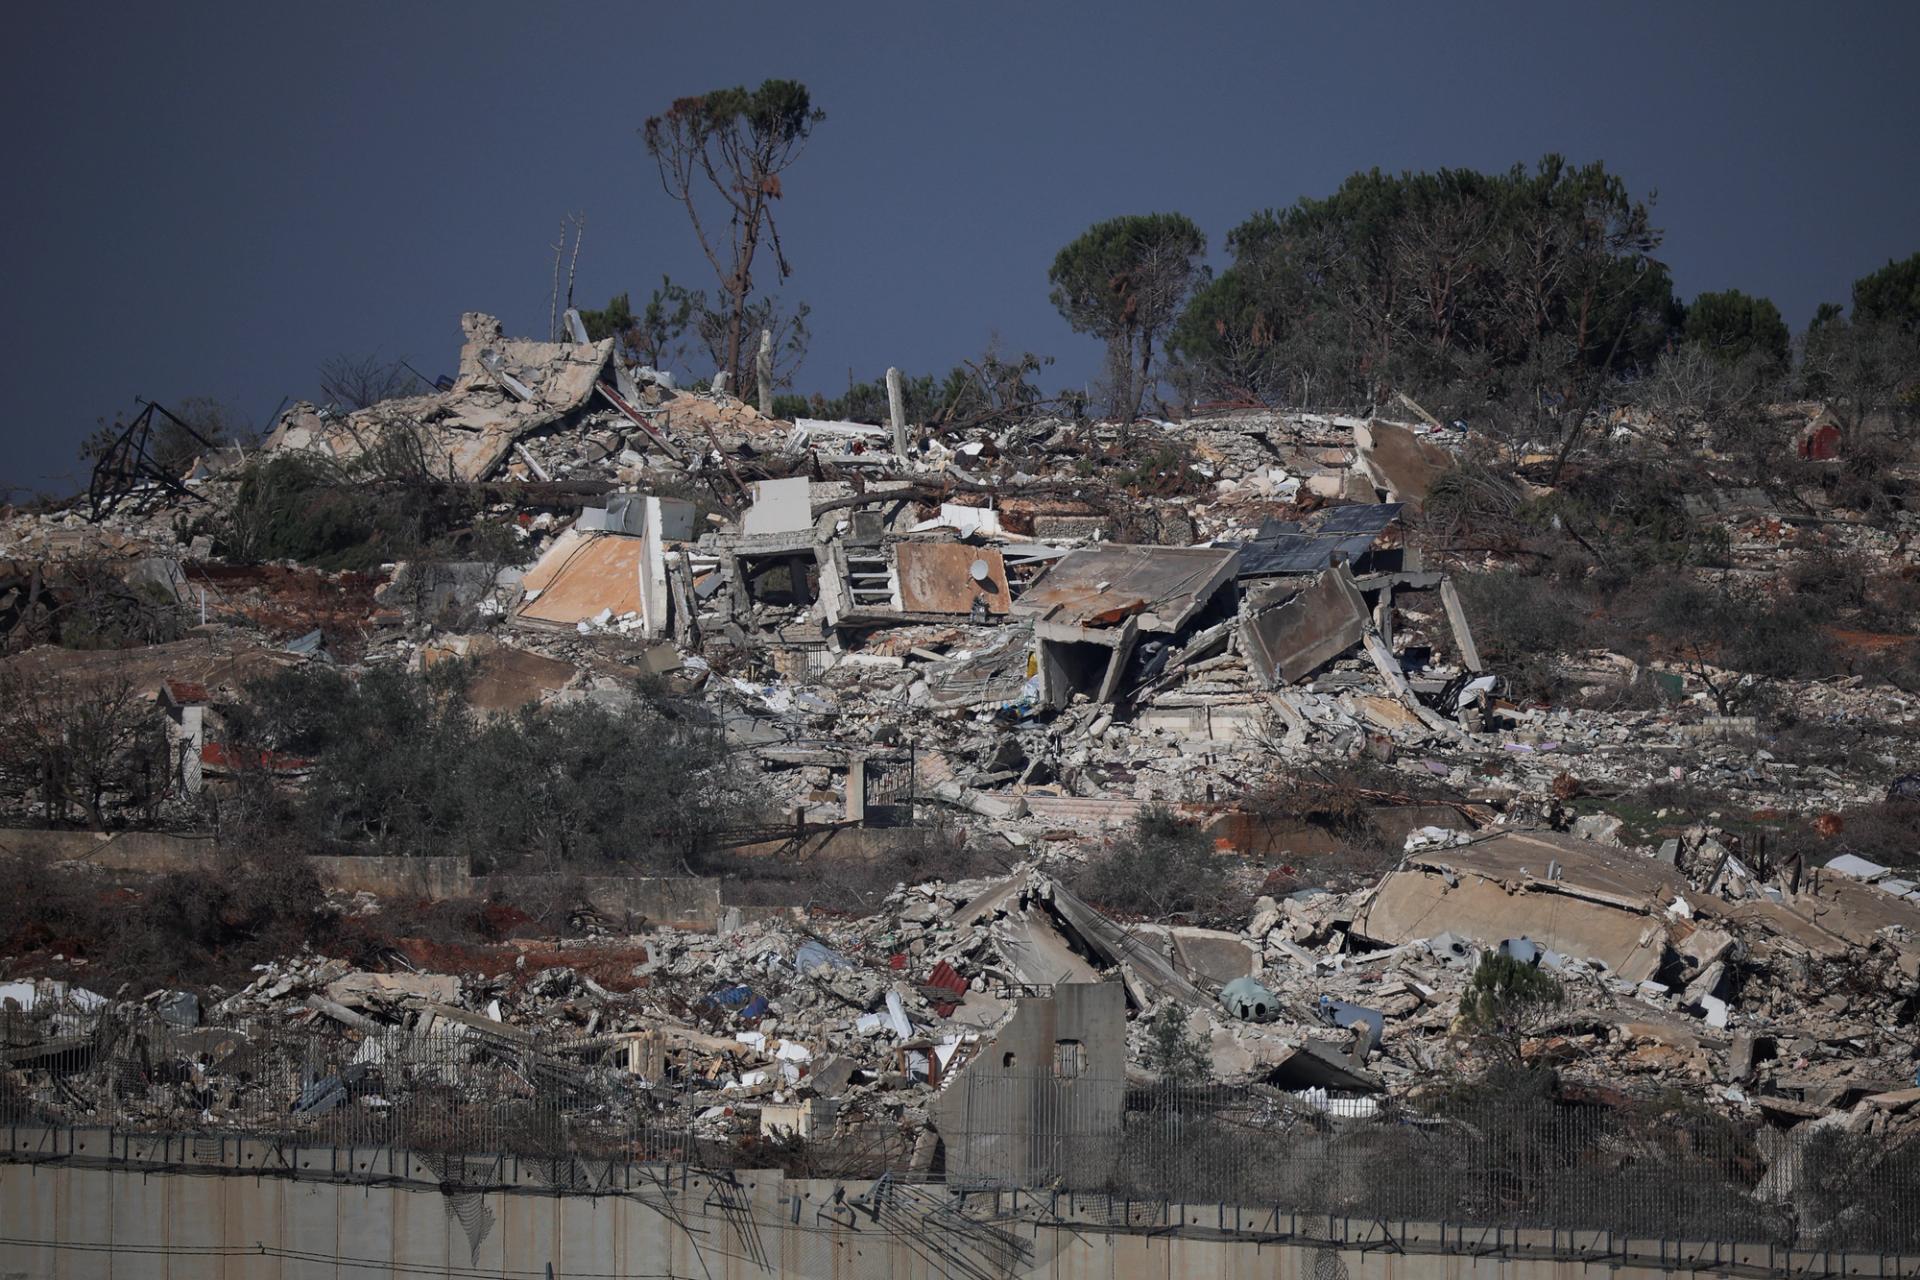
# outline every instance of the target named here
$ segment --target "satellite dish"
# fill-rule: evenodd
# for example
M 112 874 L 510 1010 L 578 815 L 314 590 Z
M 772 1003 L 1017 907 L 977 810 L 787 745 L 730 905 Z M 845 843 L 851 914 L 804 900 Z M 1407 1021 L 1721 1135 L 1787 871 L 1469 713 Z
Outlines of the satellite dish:
M 991 575 L 990 567 L 984 559 L 975 559 L 970 566 L 970 574 L 974 581 L 983 584 L 989 582 Z

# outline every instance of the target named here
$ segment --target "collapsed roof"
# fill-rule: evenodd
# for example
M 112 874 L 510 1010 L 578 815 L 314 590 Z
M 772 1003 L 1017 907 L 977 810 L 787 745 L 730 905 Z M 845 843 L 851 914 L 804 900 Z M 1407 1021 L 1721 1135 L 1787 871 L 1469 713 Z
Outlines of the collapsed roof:
M 284 413 L 262 446 L 268 451 L 307 451 L 345 462 L 391 446 L 417 444 L 432 473 L 450 479 L 475 482 L 492 476 L 522 437 L 558 423 L 590 404 L 611 360 L 613 340 L 582 344 L 507 339 L 497 318 L 472 311 L 462 316 L 463 341 L 458 376 L 447 391 L 387 401 L 345 413 L 301 403 Z

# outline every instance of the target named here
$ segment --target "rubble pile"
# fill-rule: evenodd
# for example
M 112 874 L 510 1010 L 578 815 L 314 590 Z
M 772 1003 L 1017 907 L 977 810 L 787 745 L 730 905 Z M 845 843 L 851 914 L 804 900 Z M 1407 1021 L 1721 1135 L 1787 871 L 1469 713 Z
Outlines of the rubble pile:
M 902 887 L 872 917 L 834 922 L 731 908 L 713 933 L 661 929 L 637 937 L 504 946 L 495 972 L 370 972 L 314 955 L 268 966 L 235 993 L 158 992 L 130 1006 L 60 982 L 2 986 L 11 1105 L 19 1116 L 197 1128 L 267 1126 L 312 1112 L 371 1131 L 414 1091 L 453 1085 L 505 1102 L 561 1089 L 561 1107 L 634 1144 L 637 1125 L 722 1144 L 789 1135 L 927 1159 L 941 1131 L 939 1098 L 958 1076 L 1013 1071 L 1021 1022 L 1075 988 L 1104 987 L 1123 996 L 1086 1046 L 1088 1074 L 1151 1083 L 1149 1015 L 1175 1009 L 1219 1082 L 1268 1085 L 1319 1109 L 1362 1118 L 1393 1102 L 1411 1104 L 1491 1050 L 1462 1012 L 1477 963 L 1490 950 L 1554 975 L 1565 998 L 1512 1031 L 1510 1052 L 1559 1067 L 1565 1082 L 1607 1091 L 1657 1079 L 1730 1116 L 1782 1127 L 1812 1124 L 1901 1137 L 1920 1127 L 1920 1082 L 1909 1018 L 1920 989 L 1920 891 L 1867 864 L 1822 867 L 1793 895 L 1757 881 L 1706 836 L 1677 865 L 1556 834 L 1473 835 L 1425 829 L 1399 870 L 1357 893 L 1306 890 L 1258 901 L 1242 931 L 1112 921 L 1048 874 L 1027 867 L 999 880 Z M 1714 867 L 1706 884 L 1682 865 Z
M 8 672 L 39 680 L 135 680 L 167 718 L 177 795 L 190 796 L 223 771 L 216 706 L 261 672 L 305 662 L 409 665 L 474 658 L 478 710 L 629 697 L 637 676 L 710 719 L 755 767 L 762 801 L 797 841 L 936 814 L 1019 869 L 995 881 L 903 885 L 863 919 L 731 909 L 711 933 L 669 928 L 578 943 L 579 960 L 463 972 L 367 971 L 311 955 L 268 968 L 246 989 L 74 1007 L 75 992 L 11 983 L 6 1048 L 10 1105 L 39 1114 L 218 1124 L 223 1116 L 376 1114 L 482 1066 L 502 1098 L 559 1089 L 573 1109 L 720 1142 L 790 1134 L 920 1144 L 957 1076 L 1032 1068 L 1033 1019 L 1085 1019 L 1092 1073 L 1151 1076 L 1150 1018 L 1175 1008 L 1219 1081 L 1258 1083 L 1352 1111 L 1402 1103 L 1485 1050 L 1460 1015 L 1482 955 L 1503 954 L 1553 975 L 1565 999 L 1514 1034 L 1513 1052 L 1594 1086 L 1682 1086 L 1717 1111 L 1773 1124 L 1910 1128 L 1920 1094 L 1913 1026 L 1920 999 L 1920 889 L 1861 859 L 1772 865 L 1727 822 L 1654 837 L 1574 801 L 1663 783 L 1724 796 L 1733 808 L 1809 817 L 1873 803 L 1910 767 L 1917 700 L 1858 680 L 1776 683 L 1805 719 L 1872 738 L 1868 769 L 1762 749 L 1754 720 L 1717 713 L 1716 690 L 1742 678 L 1694 659 L 1641 665 L 1609 652 L 1564 656 L 1566 673 L 1597 696 L 1657 679 L 1681 694 L 1656 710 L 1530 705 L 1483 661 L 1455 580 L 1463 565 L 1424 548 L 1415 516 L 1471 439 L 1458 425 L 1248 409 L 1129 427 L 1041 418 L 939 428 L 770 418 L 723 391 L 687 391 L 604 342 L 508 340 L 492 316 L 468 313 L 459 374 L 433 393 L 350 411 L 299 403 L 282 415 L 257 456 L 206 455 L 176 485 L 136 487 L 97 509 L 11 514 L 0 525 L 0 626 L 12 639 Z M 1409 810 L 1440 794 L 1385 877 L 1264 894 L 1237 931 L 1114 918 L 1072 891 L 1074 868 L 1149 805 L 1177 806 L 1238 853 L 1232 809 L 1276 772 L 1357 763 L 1401 782 L 1376 798 Z M 522 559 L 395 562 L 362 574 L 226 562 L 207 532 L 260 457 L 422 468 L 435 485 L 466 486 Z M 1806 547 L 1903 557 L 1908 531 L 1791 514 L 1733 492 L 1694 513 L 1726 531 L 1735 573 L 1776 574 Z M 128 596 L 183 615 L 190 638 L 96 652 L 41 644 L 102 562 Z M 1125 1009 L 1046 1005 L 1084 983 L 1118 986 Z M 1268 865 L 1222 857 L 1220 876 L 1257 885 Z

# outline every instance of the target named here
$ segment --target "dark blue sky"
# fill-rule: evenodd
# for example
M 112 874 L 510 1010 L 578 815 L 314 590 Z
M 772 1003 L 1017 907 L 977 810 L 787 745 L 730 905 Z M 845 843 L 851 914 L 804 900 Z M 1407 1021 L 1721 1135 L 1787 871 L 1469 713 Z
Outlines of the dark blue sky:
M 781 230 L 796 272 L 789 289 L 813 305 L 814 346 L 798 388 L 834 390 L 894 363 L 913 371 L 943 369 L 997 335 L 1005 346 L 1056 355 L 1050 385 L 1093 377 L 1099 352 L 1051 311 L 1044 274 L 1057 248 L 1096 219 L 1173 208 L 1195 217 L 1215 245 L 1250 211 L 1328 192 L 1356 168 L 1503 167 L 1553 150 L 1609 163 L 1638 192 L 1656 190 L 1667 259 L 1683 294 L 1735 286 L 1774 297 L 1795 329 L 1863 272 L 1919 249 L 1920 4 L 1174 5 L 1112 0 L 1102 5 L 894 5 L 92 4 L 21 6 L 10 13 L 0 88 L 14 135 L 5 223 L 6 446 L 0 484 L 70 490 L 83 482 L 73 449 L 98 418 L 130 409 L 133 397 L 217 396 L 264 426 L 283 395 L 315 396 L 316 366 L 334 352 L 401 354 L 430 374 L 453 369 L 462 310 L 493 311 L 517 334 L 545 333 L 553 237 L 569 209 L 589 217 L 577 298 L 590 306 L 625 288 L 642 296 L 663 274 L 712 286 L 680 210 L 662 194 L 635 129 L 678 95 L 781 75 L 806 82 L 829 117 L 787 180 Z

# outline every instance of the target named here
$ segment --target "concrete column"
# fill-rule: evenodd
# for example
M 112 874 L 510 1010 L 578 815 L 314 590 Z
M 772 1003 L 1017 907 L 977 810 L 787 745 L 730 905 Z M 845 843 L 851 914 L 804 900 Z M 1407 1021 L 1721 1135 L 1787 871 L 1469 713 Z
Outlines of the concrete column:
M 773 412 L 773 339 L 770 330 L 762 329 L 760 336 L 760 341 L 755 363 L 758 397 L 758 410 L 764 416 L 772 417 Z
M 886 373 L 886 379 L 894 450 L 901 458 L 907 455 L 906 419 L 903 400 L 902 377 L 898 368 L 890 367 Z
M 1484 672 L 1483 663 L 1474 640 L 1466 614 L 1451 576 L 1442 579 L 1440 593 L 1445 612 L 1464 665 L 1471 671 L 1477 674 Z
M 867 785 L 866 756 L 854 755 L 849 758 L 845 794 L 845 819 L 851 822 L 864 823 L 866 817 Z

